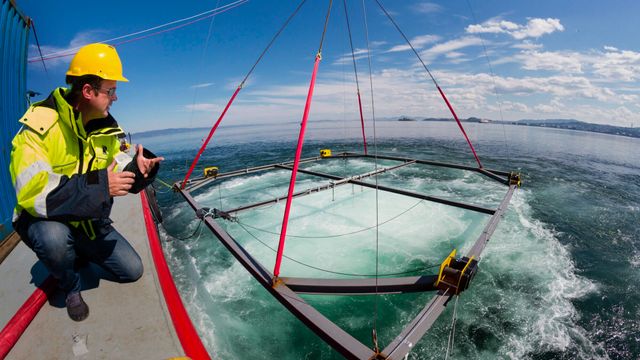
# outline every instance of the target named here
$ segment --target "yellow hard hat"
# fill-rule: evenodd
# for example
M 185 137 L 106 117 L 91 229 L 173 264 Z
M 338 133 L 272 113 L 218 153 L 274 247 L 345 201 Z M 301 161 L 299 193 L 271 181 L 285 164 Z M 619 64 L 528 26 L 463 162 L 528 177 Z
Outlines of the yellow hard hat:
M 81 47 L 72 60 L 66 75 L 74 76 L 95 75 L 103 79 L 127 82 L 129 81 L 122 75 L 122 64 L 115 48 L 110 45 L 99 43 L 94 43 Z

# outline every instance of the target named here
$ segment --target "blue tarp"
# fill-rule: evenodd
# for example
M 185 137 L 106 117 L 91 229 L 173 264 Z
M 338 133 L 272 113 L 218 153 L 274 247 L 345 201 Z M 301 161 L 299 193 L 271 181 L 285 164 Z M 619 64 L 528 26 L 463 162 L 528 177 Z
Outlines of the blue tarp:
M 0 12 L 0 123 L 0 189 L 0 242 L 13 231 L 11 224 L 13 209 L 15 205 L 15 194 L 9 172 L 9 163 L 11 148 L 11 140 L 20 127 L 17 121 L 27 108 L 26 85 L 27 52 L 29 31 L 29 20 L 21 14 L 12 1 L 8 0 L 1 0 L 2 4 Z

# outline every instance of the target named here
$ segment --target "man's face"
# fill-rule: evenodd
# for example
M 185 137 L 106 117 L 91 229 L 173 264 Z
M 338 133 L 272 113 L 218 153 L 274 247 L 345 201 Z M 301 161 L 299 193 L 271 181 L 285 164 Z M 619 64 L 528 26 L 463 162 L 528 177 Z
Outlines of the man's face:
M 89 104 L 91 108 L 91 119 L 98 118 L 102 118 L 107 116 L 109 112 L 112 103 L 117 100 L 117 96 L 115 92 L 117 82 L 113 80 L 103 80 L 100 89 L 92 89 L 95 90 L 91 92 L 93 96 L 88 99 Z

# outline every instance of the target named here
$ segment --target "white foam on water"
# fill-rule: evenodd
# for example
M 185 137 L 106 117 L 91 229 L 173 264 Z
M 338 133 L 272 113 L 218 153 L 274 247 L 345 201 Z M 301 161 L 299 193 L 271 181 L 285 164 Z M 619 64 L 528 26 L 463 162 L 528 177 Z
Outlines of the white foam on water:
M 512 210 L 506 214 L 504 224 L 497 229 L 494 240 L 488 244 L 480 269 L 488 268 L 491 275 L 500 278 L 502 274 L 508 274 L 514 283 L 511 288 L 507 287 L 501 295 L 515 318 L 509 321 L 515 321 L 518 331 L 508 335 L 508 339 L 498 353 L 514 359 L 524 358 L 533 353 L 555 352 L 564 352 L 573 346 L 581 358 L 606 358 L 601 345 L 592 343 L 588 338 L 586 331 L 578 325 L 579 315 L 572 303 L 573 300 L 598 292 L 598 285 L 578 275 L 568 250 L 559 241 L 555 232 L 530 216 L 530 209 L 527 203 L 527 192 L 520 191 L 513 199 L 511 205 Z
M 553 229 L 532 218 L 526 190 L 515 193 L 508 212 L 485 251 L 471 294 L 460 313 L 460 318 L 471 323 L 482 323 L 483 319 L 497 310 L 491 305 L 499 303 L 496 323 L 488 323 L 501 340 L 499 349 L 491 351 L 476 348 L 474 357 L 519 359 L 545 351 L 564 351 L 573 346 L 583 358 L 598 358 L 602 345 L 590 343 L 585 331 L 577 324 L 578 314 L 571 301 L 598 292 L 597 285 L 577 274 L 568 251 L 559 241 Z M 376 249 L 378 245 L 380 273 L 403 271 L 415 267 L 414 262 L 425 265 L 440 263 L 453 247 L 463 253 L 472 245 L 488 220 L 488 216 L 433 203 L 378 191 L 378 226 L 376 246 L 376 194 L 374 190 L 345 185 L 329 190 L 294 199 L 284 254 L 298 261 L 318 268 L 347 273 L 370 274 L 375 271 Z M 187 305 L 214 356 L 224 358 L 242 358 L 247 341 L 259 342 L 255 346 L 271 346 L 288 340 L 287 336 L 303 327 L 260 287 L 239 263 L 222 255 L 226 250 L 208 232 L 197 241 L 183 244 L 190 260 L 178 258 L 182 253 L 172 248 L 176 242 L 166 244 L 179 278 L 194 276 L 181 282 L 181 291 L 191 292 L 193 302 Z M 269 270 L 273 268 L 275 253 L 257 241 L 254 236 L 273 248 L 277 247 L 284 206 L 284 201 L 271 206 L 238 214 L 241 223 L 218 222 Z M 436 191 L 443 195 L 474 193 L 481 195 L 481 202 L 499 202 L 505 191 L 497 191 L 486 181 L 466 176 L 450 183 L 414 177 L 405 180 L 417 189 Z M 261 189 L 281 183 L 283 176 L 264 173 L 221 184 L 225 191 L 238 190 L 248 199 L 253 199 L 252 187 Z M 281 276 L 320 277 L 345 277 L 304 266 L 283 258 Z M 370 327 L 370 321 L 360 315 L 345 315 L 343 322 L 353 329 Z M 209 192 L 198 195 L 197 200 L 203 203 L 217 201 L 217 188 L 211 188 Z M 176 205 L 170 212 L 171 219 L 180 219 L 191 210 Z M 429 353 L 420 347 L 434 345 L 424 340 L 416 345 L 416 355 Z M 348 161 L 346 167 L 369 168 L 371 163 Z M 401 318 L 408 320 L 413 309 L 399 310 Z M 307 179 L 297 183 L 297 189 L 317 183 Z M 283 358 L 300 358 L 305 356 L 290 350 Z M 344 165 L 336 161 L 330 166 L 338 172 Z M 476 346 L 463 333 L 461 342 Z M 499 329 L 502 323 L 510 324 L 508 330 Z M 275 354 L 274 350 L 265 348 L 265 354 Z M 187 266 L 195 267 L 196 271 L 186 271 Z M 278 334 L 270 333 L 277 328 Z
M 636 250 L 635 250 L 633 254 L 631 256 L 629 261 L 632 267 L 638 269 L 640 269 L 640 251 Z
M 335 188 L 335 197 L 327 191 L 296 199 L 292 209 L 285 249 L 285 254 L 303 263 L 340 272 L 367 274 L 374 274 L 376 238 L 375 193 L 372 189 L 352 192 L 348 185 Z M 387 272 L 396 272 L 406 270 L 406 260 L 400 263 L 395 260 L 405 258 L 441 260 L 451 249 L 452 241 L 457 243 L 473 222 L 481 222 L 485 217 L 469 215 L 461 210 L 391 194 L 380 194 L 379 222 L 389 221 L 378 227 L 378 245 L 380 253 L 381 267 Z M 271 233 L 248 229 L 255 236 L 276 248 L 284 204 L 279 204 L 265 212 L 253 212 L 241 216 L 241 223 L 258 227 Z M 227 230 L 244 244 L 255 257 L 265 264 L 272 264 L 274 256 L 273 251 L 254 241 L 238 226 L 230 225 Z M 292 276 L 331 276 L 284 259 L 282 269 Z M 415 225 L 420 222 L 420 232 Z

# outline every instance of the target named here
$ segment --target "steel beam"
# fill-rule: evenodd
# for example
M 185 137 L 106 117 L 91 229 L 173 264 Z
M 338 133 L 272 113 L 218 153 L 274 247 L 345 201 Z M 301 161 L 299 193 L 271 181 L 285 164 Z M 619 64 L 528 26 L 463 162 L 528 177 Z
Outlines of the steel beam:
M 341 185 L 348 183 L 350 179 L 359 179 L 399 168 L 413 164 L 415 161 L 413 162 L 408 162 L 398 165 L 392 167 L 382 168 L 365 174 L 357 175 L 347 178 L 336 177 L 337 181 L 333 181 L 328 184 L 318 186 L 299 191 L 292 195 L 294 198 L 334 188 Z M 278 202 L 287 199 L 287 194 L 279 197 L 243 206 L 224 211 L 228 213 L 235 213 Z M 291 167 L 281 164 L 274 165 L 274 168 L 279 168 L 289 170 L 293 169 Z M 305 172 L 306 170 L 299 169 L 298 172 Z
M 251 275 L 283 305 L 302 322 L 347 359 L 368 359 L 374 357 L 375 353 L 356 339 L 329 320 L 288 287 L 284 282 L 276 280 L 274 285 L 273 275 L 255 259 L 211 217 L 207 216 L 203 220 L 207 226 L 212 232 Z M 181 190 L 180 192 L 187 202 L 195 211 L 199 209 L 194 199 L 186 192 Z
M 297 293 L 353 295 L 425 291 L 435 290 L 436 275 L 395 278 L 343 279 L 273 278 L 272 274 L 255 259 L 211 217 L 207 216 L 202 220 L 212 232 L 255 279 L 294 315 L 331 346 L 348 359 L 403 359 L 431 327 L 444 310 L 448 302 L 454 295 L 450 290 L 440 290 L 425 306 L 420 312 L 382 352 L 377 354 L 330 321 L 302 299 Z M 362 182 L 360 178 L 372 176 L 391 168 L 385 169 L 347 178 L 306 170 L 298 170 L 301 172 L 334 180 L 335 182 L 316 188 L 320 191 L 343 184 L 350 183 L 408 196 L 441 203 L 492 215 L 467 255 L 479 261 L 485 247 L 500 221 L 517 186 L 512 184 L 496 210 L 460 203 L 403 190 Z M 490 171 L 463 166 L 423 161 L 418 160 L 417 163 L 477 171 L 497 181 L 503 182 L 500 176 L 510 174 L 505 172 Z M 289 168 L 290 163 L 263 166 L 224 174 L 226 177 L 276 168 Z M 187 190 L 179 191 L 195 211 L 201 210 Z M 376 156 L 380 158 L 408 162 L 392 168 L 409 165 L 414 159 Z M 333 158 L 358 156 L 371 158 L 375 156 L 344 153 Z M 204 185 L 204 181 L 189 188 L 196 189 Z M 310 192 L 310 189 L 298 193 L 297 197 Z M 320 158 L 309 158 L 305 161 L 315 161 Z M 278 201 L 274 199 L 260 204 Z M 260 206 L 254 203 L 251 207 Z M 236 209 L 227 212 L 241 211 Z M 206 178 L 205 182 L 213 181 Z
M 347 279 L 328 279 L 302 278 L 282 277 L 281 280 L 292 290 L 298 293 L 315 294 L 342 295 L 364 295 L 419 292 L 437 290 L 435 283 L 438 277 L 437 275 L 428 275 L 426 276 L 419 276 L 396 278 L 389 278 Z
M 357 180 L 349 180 L 348 182 L 353 184 L 376 189 L 429 201 L 434 202 L 478 212 L 486 214 L 493 215 L 496 210 L 479 206 L 463 203 L 432 196 L 422 194 L 410 191 L 394 188 L 386 186 L 373 184 Z M 299 169 L 298 172 L 299 172 L 340 181 L 342 178 L 338 176 L 303 169 Z M 291 168 L 280 165 L 280 168 Z

